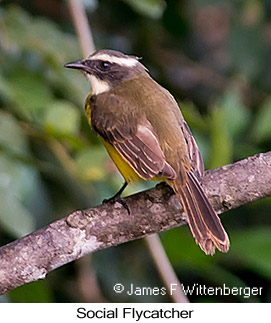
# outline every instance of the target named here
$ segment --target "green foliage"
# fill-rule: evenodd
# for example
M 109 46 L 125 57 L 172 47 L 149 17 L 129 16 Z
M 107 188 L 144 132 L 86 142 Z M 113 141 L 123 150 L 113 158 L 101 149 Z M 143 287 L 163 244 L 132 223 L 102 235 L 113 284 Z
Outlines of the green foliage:
M 210 132 L 211 138 L 211 152 L 210 156 L 211 160 L 209 163 L 209 167 L 214 168 L 230 163 L 232 160 L 232 142 L 230 137 L 228 131 L 226 123 L 226 114 L 224 109 L 214 108 L 211 115 L 210 125 L 211 133 Z
M 240 259 L 243 266 L 246 266 L 260 275 L 265 277 L 269 280 L 271 273 L 271 253 L 270 255 L 271 242 L 270 238 L 271 232 L 271 227 L 263 227 L 261 228 L 256 228 L 244 230 L 240 232 L 235 232 L 232 237 L 235 247 L 232 253 L 235 257 Z
M 29 153 L 29 150 L 26 139 L 21 128 L 14 118 L 10 115 L 0 111 L 0 195 L 0 202 L 1 204 L 0 219 L 1 226 L 16 237 L 19 237 L 29 233 L 35 229 L 34 219 L 28 209 L 24 206 L 31 197 L 33 191 L 37 185 L 37 173 L 35 168 L 25 164 L 20 159 L 26 158 Z
M 45 111 L 48 104 L 52 103 L 52 94 L 50 90 L 49 86 L 42 76 L 35 73 L 27 73 L 27 69 L 16 69 L 13 75 L 11 74 L 8 81 L 9 85 L 9 89 L 11 93 L 13 99 L 11 103 L 18 112 L 24 118 L 30 121 L 34 121 L 38 122 L 41 121 L 44 110 Z
M 24 285 L 14 290 L 9 293 L 10 301 L 17 303 L 48 303 L 52 302 L 52 298 L 49 287 L 46 281 L 40 281 L 42 280 L 28 284 Z
M 77 155 L 75 161 L 78 171 L 82 180 L 100 181 L 104 179 L 106 175 L 106 171 L 105 168 L 101 168 L 101 165 L 105 165 L 107 157 L 104 150 L 101 150 L 100 147 L 91 147 L 80 151 Z
M 48 133 L 55 133 L 63 136 L 68 135 L 76 135 L 79 133 L 80 119 L 80 113 L 76 106 L 68 102 L 64 101 L 55 101 L 49 105 L 45 113 L 43 120 L 44 126 Z
M 151 18 L 156 19 L 161 18 L 162 15 L 165 9 L 166 5 L 165 1 L 161 0 L 139 0 L 135 1 L 131 0 L 125 0 L 134 10 L 140 14 L 144 15 Z
M 224 123 L 225 121 L 225 126 L 231 138 L 237 140 L 238 138 L 245 130 L 247 128 L 250 117 L 248 108 L 243 104 L 241 96 L 241 92 L 238 88 L 238 84 L 234 83 L 225 91 L 223 96 L 219 99 L 218 106 L 224 110 L 225 116 Z
M 238 90 L 238 85 L 234 82 L 219 99 L 216 105 L 211 112 L 210 126 L 211 142 L 211 151 L 209 165 L 210 168 L 214 168 L 233 162 L 233 144 L 237 142 L 240 137 L 249 125 L 250 117 L 249 112 L 242 102 L 241 97 L 240 90 Z
M 69 16 L 48 3 L 48 10 L 39 6 L 39 2 L 32 0 L 22 0 L 18 6 L 11 1 L 1 3 L 0 18 L 0 241 L 4 244 L 66 215 L 71 211 L 95 205 L 111 195 L 120 187 L 122 180 L 104 149 L 90 130 L 83 112 L 84 100 L 89 90 L 89 84 L 80 73 L 62 68 L 65 63 L 82 58 L 78 41 Z M 156 0 L 124 1 L 102 1 L 93 1 L 88 11 L 97 48 L 111 48 L 142 56 L 155 79 L 171 91 L 180 104 L 181 109 L 197 141 L 208 168 L 218 167 L 259 152 L 270 150 L 271 138 L 271 92 L 270 62 L 271 44 L 268 35 L 268 16 L 263 2 L 254 0 L 244 2 L 213 0 L 185 2 Z M 247 299 L 240 297 L 193 297 L 192 301 L 254 302 L 270 300 L 270 239 L 270 201 L 264 200 L 223 214 L 223 221 L 231 240 L 231 250 L 227 255 L 217 254 L 213 257 L 206 257 L 195 244 L 190 232 L 185 228 L 171 230 L 161 234 L 163 243 L 170 259 L 184 285 L 200 282 L 212 286 L 246 287 L 264 286 L 264 295 Z M 93 257 L 93 266 L 104 297 L 111 301 L 169 301 L 168 297 L 129 298 L 112 293 L 112 287 L 117 281 L 142 286 L 161 286 L 161 281 L 143 242 L 138 241 L 97 253 Z M 48 275 L 45 281 L 28 284 L 11 292 L 0 301 L 19 302 L 36 302 L 85 301 L 78 291 L 85 282 L 81 263 L 68 265 Z M 131 194 L 136 188 L 130 185 L 125 194 Z M 137 189 L 144 188 L 140 183 Z
M 271 98 L 267 98 L 263 105 L 260 109 L 258 114 L 257 114 L 253 130 L 253 134 L 257 141 L 261 141 L 271 139 Z

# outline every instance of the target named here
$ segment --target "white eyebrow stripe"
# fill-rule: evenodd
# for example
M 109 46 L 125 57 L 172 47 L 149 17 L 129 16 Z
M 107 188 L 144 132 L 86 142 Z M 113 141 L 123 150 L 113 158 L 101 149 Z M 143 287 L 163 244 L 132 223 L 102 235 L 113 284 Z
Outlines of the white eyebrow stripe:
M 111 63 L 115 63 L 119 65 L 130 67 L 131 67 L 135 66 L 138 62 L 136 58 L 129 57 L 125 58 L 126 57 L 121 57 L 111 56 L 107 54 L 99 54 L 89 57 L 90 60 L 97 60 L 95 59 L 107 61 Z

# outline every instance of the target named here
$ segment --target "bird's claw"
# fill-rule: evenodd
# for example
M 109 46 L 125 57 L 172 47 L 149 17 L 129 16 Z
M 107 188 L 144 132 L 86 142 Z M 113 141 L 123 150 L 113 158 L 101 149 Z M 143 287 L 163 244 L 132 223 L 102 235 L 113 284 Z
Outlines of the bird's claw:
M 130 210 L 126 202 L 122 199 L 120 195 L 115 195 L 117 196 L 114 196 L 108 199 L 104 199 L 103 202 L 103 204 L 108 203 L 113 204 L 117 202 L 121 204 L 127 211 L 130 216 L 130 213 L 131 215 Z

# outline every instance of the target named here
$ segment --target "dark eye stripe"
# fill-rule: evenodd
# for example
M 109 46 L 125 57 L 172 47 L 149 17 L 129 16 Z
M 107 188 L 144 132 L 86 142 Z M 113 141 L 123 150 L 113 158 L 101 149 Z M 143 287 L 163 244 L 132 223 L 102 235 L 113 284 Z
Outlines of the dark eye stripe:
M 85 60 L 85 65 L 90 67 L 93 68 L 93 67 L 97 69 L 102 71 L 104 70 L 108 70 L 113 64 L 107 61 L 99 60 Z

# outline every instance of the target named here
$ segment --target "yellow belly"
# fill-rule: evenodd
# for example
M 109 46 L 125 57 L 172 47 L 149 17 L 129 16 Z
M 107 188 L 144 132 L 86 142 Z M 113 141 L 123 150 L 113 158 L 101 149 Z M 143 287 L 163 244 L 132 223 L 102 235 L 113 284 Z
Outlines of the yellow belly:
M 127 183 L 141 181 L 143 180 L 133 169 L 120 155 L 111 144 L 107 143 L 102 137 L 101 139 L 108 153 L 115 164 Z

